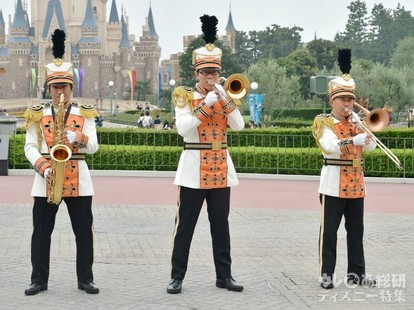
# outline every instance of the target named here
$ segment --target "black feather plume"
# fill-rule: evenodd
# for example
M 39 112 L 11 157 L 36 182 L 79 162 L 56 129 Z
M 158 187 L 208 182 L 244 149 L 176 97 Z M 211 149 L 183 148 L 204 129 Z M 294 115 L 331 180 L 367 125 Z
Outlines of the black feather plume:
M 58 58 L 63 59 L 63 56 L 65 52 L 65 42 L 66 36 L 64 31 L 59 29 L 55 29 L 55 30 L 51 37 L 53 45 L 52 49 L 52 53 L 55 58 Z
M 351 49 L 340 49 L 338 52 L 338 64 L 342 73 L 345 74 L 349 74 L 351 69 Z
M 218 19 L 214 16 L 209 16 L 205 14 L 205 15 L 201 16 L 200 19 L 202 23 L 202 27 L 201 27 L 203 34 L 203 38 L 206 44 L 212 43 L 213 45 L 216 40 Z

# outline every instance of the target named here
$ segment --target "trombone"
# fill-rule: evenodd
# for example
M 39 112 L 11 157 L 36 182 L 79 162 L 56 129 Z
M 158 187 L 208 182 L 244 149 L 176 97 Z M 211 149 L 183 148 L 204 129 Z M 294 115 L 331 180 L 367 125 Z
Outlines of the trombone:
M 403 168 L 400 161 L 396 155 L 391 152 L 372 132 L 377 132 L 382 130 L 388 126 L 388 114 L 385 110 L 377 108 L 370 112 L 358 103 L 354 102 L 354 105 L 359 109 L 366 115 L 366 120 L 365 118 L 366 125 L 362 122 L 358 115 L 353 111 L 348 110 L 349 113 L 356 122 L 358 127 L 362 130 L 369 135 L 371 135 L 373 140 L 377 145 L 396 165 L 401 171 Z

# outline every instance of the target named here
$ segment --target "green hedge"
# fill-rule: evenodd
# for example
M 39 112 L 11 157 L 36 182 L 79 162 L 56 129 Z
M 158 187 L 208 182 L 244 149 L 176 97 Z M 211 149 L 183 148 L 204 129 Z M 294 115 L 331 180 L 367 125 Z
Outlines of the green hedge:
M 251 173 L 304 175 L 319 175 L 322 164 L 322 156 L 317 148 L 291 148 L 269 147 L 248 147 L 234 146 L 229 148 L 234 164 L 238 172 Z M 98 152 L 93 155 L 87 155 L 87 162 L 90 168 L 96 170 L 142 170 L 175 171 L 182 151 L 182 146 L 126 145 L 116 145 L 101 144 Z M 405 172 L 399 171 L 383 152 L 377 149 L 373 152 L 366 152 L 365 157 L 366 164 L 365 171 L 365 176 L 390 177 L 414 177 L 414 167 L 412 150 L 392 150 L 405 165 Z M 29 169 L 30 165 L 25 157 L 23 149 L 23 136 L 19 135 L 10 142 L 9 163 L 9 169 Z

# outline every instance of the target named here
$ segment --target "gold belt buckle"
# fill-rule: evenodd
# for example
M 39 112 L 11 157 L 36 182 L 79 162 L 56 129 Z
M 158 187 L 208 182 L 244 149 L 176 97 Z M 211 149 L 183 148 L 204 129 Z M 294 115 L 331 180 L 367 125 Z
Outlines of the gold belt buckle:
M 211 148 L 213 151 L 217 151 L 222 149 L 222 143 L 218 141 L 213 142 L 211 144 Z
M 360 159 L 353 159 L 352 162 L 352 167 L 357 168 L 357 167 L 361 167 L 362 160 Z

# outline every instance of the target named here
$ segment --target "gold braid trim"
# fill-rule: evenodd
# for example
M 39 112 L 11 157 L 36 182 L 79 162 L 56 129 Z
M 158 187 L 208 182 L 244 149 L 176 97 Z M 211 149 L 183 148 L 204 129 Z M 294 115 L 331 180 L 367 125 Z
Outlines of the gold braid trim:
M 238 99 L 233 99 L 233 101 L 237 107 L 242 105 L 241 101 Z
M 190 87 L 180 86 L 175 89 L 173 93 L 173 99 L 175 106 L 182 108 L 188 105 L 190 109 L 192 108 L 191 104 L 193 100 L 193 91 Z
M 312 129 L 312 133 L 318 146 L 320 150 L 327 154 L 331 153 L 330 152 L 326 152 L 322 147 L 319 142 L 319 140 L 322 136 L 325 125 L 333 131 L 334 131 L 334 122 L 333 118 L 329 115 L 325 114 L 321 114 L 317 116 L 316 116 L 313 123 Z
M 80 104 L 80 114 L 85 118 L 94 118 L 99 116 L 99 112 L 95 109 L 95 107 L 90 105 L 86 105 L 82 104 L 81 106 Z
M 35 106 L 31 106 L 25 111 L 24 115 L 25 119 L 25 123 L 24 125 L 27 130 L 32 124 L 32 122 L 40 122 L 40 120 L 43 115 L 43 106 L 37 105 Z

